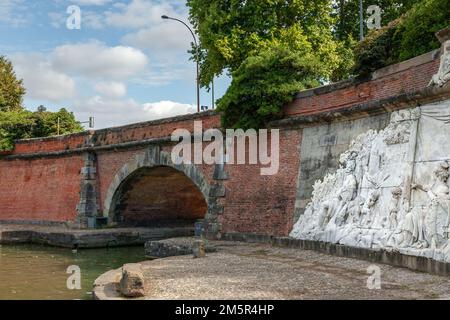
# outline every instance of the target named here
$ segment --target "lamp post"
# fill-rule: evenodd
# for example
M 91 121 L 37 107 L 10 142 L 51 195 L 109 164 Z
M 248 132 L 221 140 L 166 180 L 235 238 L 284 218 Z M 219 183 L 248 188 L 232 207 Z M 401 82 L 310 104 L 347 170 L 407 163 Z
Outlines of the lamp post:
M 364 38 L 364 22 L 363 5 L 363 0 L 360 0 L 359 3 L 359 9 L 360 27 L 360 40 L 363 40 Z
M 196 81 L 197 87 L 197 112 L 200 112 L 200 88 L 199 69 L 199 64 L 198 59 L 199 61 L 198 50 L 198 45 L 197 40 L 194 33 L 190 27 L 183 21 L 175 18 L 170 17 L 166 15 L 164 15 L 160 18 L 167 20 L 172 20 L 177 21 L 181 23 L 188 28 L 193 37 L 195 46 L 196 48 L 196 67 L 197 77 Z

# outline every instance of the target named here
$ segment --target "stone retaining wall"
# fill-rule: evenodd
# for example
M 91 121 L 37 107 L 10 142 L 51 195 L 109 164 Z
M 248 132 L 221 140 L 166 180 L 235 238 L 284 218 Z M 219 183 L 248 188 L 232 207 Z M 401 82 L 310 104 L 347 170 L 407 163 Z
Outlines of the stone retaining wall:
M 382 263 L 398 267 L 407 268 L 411 270 L 443 276 L 450 276 L 450 263 L 438 261 L 424 257 L 405 255 L 398 252 L 382 250 L 376 250 L 352 247 L 330 243 L 314 241 L 294 239 L 287 237 L 277 237 L 266 235 L 246 233 L 228 233 L 223 235 L 223 239 L 229 241 L 239 241 L 253 243 L 268 243 L 275 246 L 285 247 L 306 250 L 311 250 L 331 255 L 360 259 L 376 263 Z

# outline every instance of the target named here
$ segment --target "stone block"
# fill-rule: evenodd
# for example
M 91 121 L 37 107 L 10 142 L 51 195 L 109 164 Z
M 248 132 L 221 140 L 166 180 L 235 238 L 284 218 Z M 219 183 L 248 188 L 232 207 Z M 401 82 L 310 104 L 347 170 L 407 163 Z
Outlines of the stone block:
M 119 290 L 122 295 L 129 298 L 136 298 L 145 296 L 145 279 L 140 265 L 136 264 L 128 264 L 123 266 L 122 271 L 122 276 L 119 283 Z

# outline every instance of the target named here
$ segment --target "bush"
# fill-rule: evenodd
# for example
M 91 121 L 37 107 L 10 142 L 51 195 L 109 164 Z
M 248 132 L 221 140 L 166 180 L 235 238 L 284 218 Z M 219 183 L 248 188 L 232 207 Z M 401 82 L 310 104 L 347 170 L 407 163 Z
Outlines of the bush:
M 227 92 L 218 102 L 218 110 L 222 112 L 222 123 L 225 128 L 258 128 L 263 127 L 270 121 L 281 117 L 283 105 L 293 100 L 295 94 L 303 89 L 309 88 L 319 85 L 318 81 L 323 73 L 323 66 L 312 53 L 305 53 L 291 50 L 282 46 L 264 48 L 257 54 L 246 59 L 233 75 L 233 80 Z
M 440 44 L 435 35 L 436 32 L 450 26 L 450 0 L 426 0 L 413 7 L 411 11 L 409 11 L 407 17 L 402 25 L 399 53 L 398 61 L 406 60 L 425 53 L 434 49 L 439 48 Z
M 397 62 L 398 58 L 398 44 L 395 40 L 395 36 L 398 31 L 401 19 L 396 19 L 388 25 L 378 30 L 372 30 L 363 40 L 359 42 L 355 49 L 355 59 L 354 74 L 363 77 L 378 69 Z
M 409 11 L 403 16 L 392 22 L 388 25 L 379 30 L 372 30 L 363 41 L 358 44 L 355 49 L 355 62 L 354 75 L 366 76 L 377 69 L 412 58 L 438 48 L 440 45 L 435 36 L 436 32 L 450 25 L 450 0 L 425 0 L 418 3 Z

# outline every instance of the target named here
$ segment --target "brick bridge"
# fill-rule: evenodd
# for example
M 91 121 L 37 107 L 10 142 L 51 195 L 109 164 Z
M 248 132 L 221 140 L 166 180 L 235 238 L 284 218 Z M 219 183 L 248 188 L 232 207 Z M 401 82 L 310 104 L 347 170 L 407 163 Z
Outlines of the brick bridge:
M 169 137 L 176 128 L 185 128 L 193 132 L 194 120 L 203 120 L 203 129 L 220 128 L 220 116 L 213 111 L 64 136 L 18 141 L 13 152 L 0 154 L 0 223 L 67 224 L 73 227 L 90 227 L 94 217 L 108 217 L 109 223 L 130 226 L 159 226 L 191 224 L 198 219 L 204 218 L 207 233 L 212 236 L 234 233 L 248 233 L 281 236 L 288 235 L 297 216 L 301 214 L 311 195 L 312 183 L 326 172 L 336 168 L 338 155 L 346 149 L 353 137 L 370 129 L 383 129 L 391 111 L 449 98 L 450 87 L 432 88 L 427 87 L 432 75 L 438 71 L 440 54 L 438 50 L 405 62 L 379 70 L 366 80 L 351 80 L 299 93 L 295 100 L 285 107 L 286 118 L 273 123 L 271 127 L 280 128 L 280 168 L 278 174 L 271 176 L 260 176 L 260 165 L 174 165 L 169 156 L 174 144 Z M 335 128 L 343 128 L 336 133 Z

